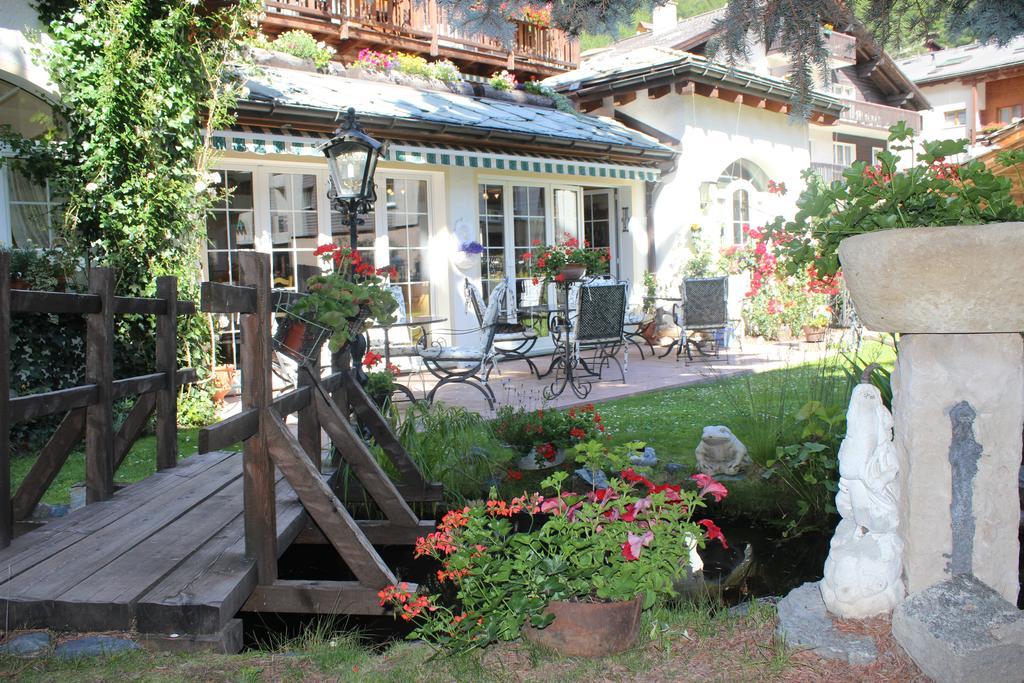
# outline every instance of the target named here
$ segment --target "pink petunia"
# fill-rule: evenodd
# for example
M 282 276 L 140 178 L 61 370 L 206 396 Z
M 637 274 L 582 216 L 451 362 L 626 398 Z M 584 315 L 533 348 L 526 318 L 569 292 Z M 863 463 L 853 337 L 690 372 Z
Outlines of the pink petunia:
M 627 542 L 622 545 L 622 555 L 628 561 L 633 561 L 639 558 L 642 548 L 650 545 L 654 538 L 653 532 L 649 531 L 641 535 L 631 533 L 627 533 Z
M 728 493 L 726 487 L 709 475 L 703 474 L 694 474 L 691 478 L 701 487 L 699 493 L 701 496 L 710 495 L 714 497 L 715 502 L 720 502 Z

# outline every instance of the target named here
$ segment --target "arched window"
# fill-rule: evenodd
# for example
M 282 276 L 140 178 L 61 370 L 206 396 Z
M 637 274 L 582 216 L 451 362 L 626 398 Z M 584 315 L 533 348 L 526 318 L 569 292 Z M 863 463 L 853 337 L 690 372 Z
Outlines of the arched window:
M 739 188 L 732 193 L 732 217 L 733 239 L 733 244 L 742 244 L 746 239 L 746 235 L 743 230 L 744 225 L 749 225 L 750 219 L 750 199 L 748 189 Z

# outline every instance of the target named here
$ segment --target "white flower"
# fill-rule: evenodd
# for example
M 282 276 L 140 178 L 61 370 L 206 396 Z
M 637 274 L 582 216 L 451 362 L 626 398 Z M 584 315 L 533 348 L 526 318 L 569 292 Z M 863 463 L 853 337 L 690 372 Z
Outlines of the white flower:
M 194 185 L 194 191 L 198 193 L 204 191 L 207 187 L 207 183 L 203 180 L 197 180 Z
M 216 185 L 221 183 L 221 177 L 220 172 L 214 171 L 212 172 L 206 173 L 205 178 L 206 182 L 212 185 Z
M 94 182 L 90 182 L 85 185 L 85 191 L 90 193 L 95 191 L 99 189 L 98 184 Z
M 86 19 L 85 15 L 81 12 L 75 12 L 72 18 L 72 22 L 77 25 L 81 25 L 85 23 Z
M 146 174 L 146 178 L 149 179 L 153 179 L 155 178 L 155 174 L 152 172 L 150 172 Z

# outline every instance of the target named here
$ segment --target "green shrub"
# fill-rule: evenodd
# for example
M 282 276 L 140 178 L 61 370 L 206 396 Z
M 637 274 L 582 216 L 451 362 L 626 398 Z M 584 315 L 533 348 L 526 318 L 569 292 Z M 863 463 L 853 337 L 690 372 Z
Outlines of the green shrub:
M 179 393 L 177 403 L 177 422 L 180 427 L 202 427 L 212 424 L 218 420 L 217 407 L 213 399 L 212 391 L 209 384 L 203 384 L 183 388 Z
M 263 49 L 273 50 L 294 56 L 299 58 L 311 60 L 318 69 L 325 70 L 336 52 L 334 48 L 326 45 L 323 41 L 317 41 L 310 33 L 300 30 L 292 30 L 283 33 L 273 40 L 269 40 L 261 34 L 257 34 L 250 40 L 250 44 Z
M 568 97 L 556 91 L 552 88 L 537 81 L 529 81 L 523 84 L 523 89 L 527 92 L 538 95 L 547 97 L 551 99 L 556 109 L 566 113 L 579 114 Z

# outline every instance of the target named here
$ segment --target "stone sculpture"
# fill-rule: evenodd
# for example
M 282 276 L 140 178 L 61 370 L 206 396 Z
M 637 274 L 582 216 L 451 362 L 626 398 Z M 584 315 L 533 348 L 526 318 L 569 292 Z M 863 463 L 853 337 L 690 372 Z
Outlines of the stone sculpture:
M 905 592 L 901 577 L 903 544 L 897 532 L 899 495 L 897 476 L 899 467 L 893 439 L 893 418 L 883 404 L 880 392 L 871 384 L 863 383 L 854 388 L 847 415 L 847 432 L 839 451 L 839 492 L 836 498 L 837 509 L 842 518 L 833 537 L 820 586 L 821 595 L 828 610 L 839 617 L 864 618 L 890 611 L 903 599 Z
M 701 440 L 695 451 L 698 469 L 703 473 L 713 476 L 722 474 L 735 475 L 748 466 L 750 461 L 746 447 L 739 440 L 726 426 L 708 426 L 703 429 Z

